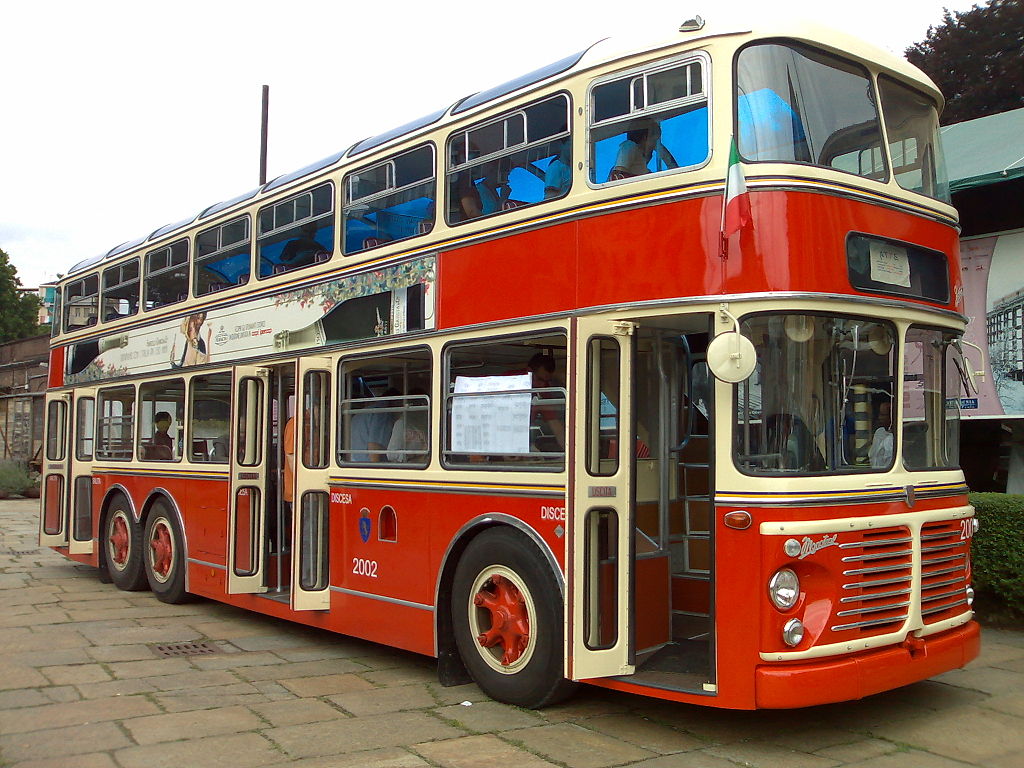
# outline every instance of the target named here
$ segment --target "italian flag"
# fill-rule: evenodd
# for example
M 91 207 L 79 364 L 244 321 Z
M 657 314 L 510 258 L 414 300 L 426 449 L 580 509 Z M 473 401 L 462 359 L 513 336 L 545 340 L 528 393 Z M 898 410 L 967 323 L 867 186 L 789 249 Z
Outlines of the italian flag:
M 734 136 L 731 141 L 728 172 L 726 181 L 725 198 L 723 209 L 722 231 L 723 237 L 727 238 L 749 223 L 751 219 L 750 204 L 739 154 Z

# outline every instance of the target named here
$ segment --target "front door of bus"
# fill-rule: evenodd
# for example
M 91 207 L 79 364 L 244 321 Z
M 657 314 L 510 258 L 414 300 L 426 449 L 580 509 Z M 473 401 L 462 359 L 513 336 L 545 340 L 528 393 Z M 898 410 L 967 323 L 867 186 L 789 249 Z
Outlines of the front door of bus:
M 68 542 L 68 498 L 67 479 L 70 466 L 70 430 L 69 426 L 71 398 L 70 393 L 49 393 L 45 396 L 46 410 L 46 432 L 45 437 L 39 542 L 41 546 L 66 546 Z
M 571 544 L 567 570 L 568 637 L 567 676 L 578 680 L 633 672 L 633 590 L 635 551 L 632 493 L 634 452 L 632 433 L 632 371 L 635 342 L 635 324 L 582 317 L 576 321 L 574 341 L 576 411 L 570 513 Z
M 267 495 L 270 459 L 269 454 L 268 428 L 272 421 L 271 370 L 265 367 L 239 366 L 234 370 L 234 393 L 232 414 L 231 497 L 229 506 L 228 537 L 228 594 L 257 593 L 266 592 Z
M 69 554 L 92 554 L 94 550 L 93 530 L 94 524 L 94 505 L 93 490 L 94 486 L 93 467 L 95 444 L 96 406 L 96 389 L 79 387 L 74 390 L 71 440 L 68 448 L 70 468 L 70 497 Z

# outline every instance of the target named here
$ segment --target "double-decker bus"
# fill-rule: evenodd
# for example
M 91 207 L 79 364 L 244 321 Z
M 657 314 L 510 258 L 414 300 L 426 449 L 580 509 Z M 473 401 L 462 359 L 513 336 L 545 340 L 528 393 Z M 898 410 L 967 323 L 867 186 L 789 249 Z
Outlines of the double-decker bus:
M 567 695 L 576 681 L 672 700 L 731 708 L 797 707 L 861 697 L 957 668 L 978 654 L 968 543 L 976 527 L 957 457 L 959 398 L 973 375 L 959 343 L 964 327 L 956 213 L 950 205 L 937 132 L 941 95 L 915 67 L 848 36 L 806 25 L 751 31 L 693 21 L 640 48 L 608 40 L 376 137 L 76 265 L 61 280 L 50 367 L 40 540 L 128 590 L 146 589 L 172 604 L 194 595 L 436 657 L 442 683 L 476 682 L 495 699 L 536 708 Z M 727 192 L 741 214 L 724 225 Z

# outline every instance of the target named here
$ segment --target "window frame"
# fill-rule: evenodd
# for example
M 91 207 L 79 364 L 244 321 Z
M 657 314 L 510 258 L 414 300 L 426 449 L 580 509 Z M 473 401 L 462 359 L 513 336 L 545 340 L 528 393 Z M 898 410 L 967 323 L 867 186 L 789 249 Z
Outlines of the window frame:
M 612 186 L 665 176 L 671 174 L 698 170 L 708 165 L 713 159 L 714 135 L 712 131 L 714 110 L 713 63 L 709 54 L 703 50 L 693 50 L 658 63 L 647 63 L 596 78 L 588 84 L 586 95 L 585 171 L 584 175 L 587 185 L 592 189 L 604 189 Z M 698 163 L 649 173 L 624 179 L 597 181 L 590 179 L 593 168 L 591 154 L 593 130 L 646 117 L 651 117 L 678 107 L 702 103 L 706 103 L 707 117 L 707 150 L 704 160 Z M 686 65 L 695 62 L 700 66 L 703 89 L 702 94 L 691 95 L 647 106 L 641 110 L 634 109 L 634 83 L 637 77 L 643 77 L 645 98 L 647 93 L 646 82 L 650 76 Z M 629 80 L 630 113 L 594 122 L 593 111 L 595 106 L 594 89 L 621 80 Z
M 466 463 L 452 462 L 448 456 L 454 452 L 449 448 L 451 435 L 449 414 L 456 394 L 451 390 L 455 380 L 452 375 L 451 358 L 453 350 L 469 347 L 530 341 L 559 335 L 565 342 L 565 376 L 569 376 L 569 368 L 572 357 L 570 347 L 570 333 L 567 328 L 555 327 L 507 335 L 478 337 L 453 340 L 444 344 L 440 351 L 440 369 L 439 428 L 438 455 L 441 466 L 446 470 L 541 473 L 548 475 L 564 473 L 569 469 L 570 441 L 574 439 L 568 418 L 572 397 L 570 386 L 567 380 L 558 388 L 565 391 L 563 410 L 563 443 L 561 466 L 526 465 L 518 466 L 513 462 L 494 463 L 484 462 L 477 466 Z M 531 393 L 551 387 L 530 387 Z M 523 366 L 527 365 L 527 360 L 523 360 Z M 531 405 L 531 411 L 537 406 Z
M 234 425 L 231 412 L 234 395 L 233 371 L 229 370 L 207 371 L 188 377 L 185 399 L 185 450 L 183 451 L 189 463 L 224 465 L 230 464 L 232 456 L 232 432 Z M 225 432 L 217 437 L 225 437 L 224 455 L 214 458 L 215 449 L 208 452 L 205 459 L 196 459 L 195 444 L 196 439 L 216 441 L 217 438 L 195 437 L 196 428 L 195 407 L 198 382 L 218 376 L 224 377 L 222 384 L 226 384 L 226 402 L 227 410 L 225 422 Z M 202 401 L 219 401 L 208 397 Z
M 94 438 L 94 461 L 106 461 L 129 462 L 134 460 L 135 454 L 135 424 L 138 407 L 138 391 L 135 384 L 120 384 L 99 389 L 96 396 L 96 428 Z M 127 449 L 121 449 L 120 454 L 116 455 L 108 448 L 109 437 L 105 437 L 104 429 L 110 425 L 105 422 L 110 419 L 124 419 L 125 415 L 117 416 L 103 416 L 108 393 L 127 393 L 129 389 L 132 393 L 132 407 L 127 427 Z M 115 402 L 126 402 L 117 398 L 110 398 Z M 121 432 L 125 432 L 125 424 L 120 424 Z M 121 440 L 125 439 L 122 433 Z
M 429 466 L 434 457 L 433 444 L 437 431 L 434 427 L 435 401 L 434 395 L 436 382 L 435 375 L 437 370 L 436 359 L 430 346 L 416 345 L 407 347 L 346 355 L 339 358 L 335 367 L 337 403 L 336 419 L 333 426 L 335 430 L 334 459 L 335 465 L 348 468 L 393 469 L 423 469 Z M 430 383 L 427 396 L 427 421 L 425 458 L 417 461 L 390 461 L 387 456 L 387 445 L 381 461 L 357 461 L 342 457 L 342 451 L 350 454 L 355 451 L 344 438 L 344 418 L 349 404 L 354 401 L 361 402 L 369 398 L 355 398 L 346 396 L 347 377 L 345 371 L 346 363 L 402 356 L 412 357 L 416 353 L 425 354 L 425 361 L 429 367 L 427 374 Z M 396 407 L 403 409 L 402 414 L 408 413 L 409 404 L 404 401 L 423 395 L 398 395 L 401 401 Z M 392 430 L 397 420 L 391 424 Z
M 114 322 L 134 316 L 138 314 L 142 305 L 142 265 L 140 257 L 136 256 L 101 270 L 100 283 L 100 294 L 99 305 L 101 312 L 107 299 L 107 292 L 135 284 L 136 288 L 135 309 L 124 315 L 118 313 L 118 317 L 109 319 L 101 318 L 101 322 Z M 134 264 L 136 271 L 135 279 L 124 279 L 124 270 L 132 265 Z M 116 272 L 120 279 L 115 283 L 107 285 L 107 275 L 112 275 Z M 123 299 L 115 298 L 116 302 Z
M 840 173 L 854 178 L 886 185 L 892 180 L 892 171 L 876 74 L 862 63 L 851 58 L 804 41 L 790 38 L 779 37 L 762 39 L 748 42 L 736 50 L 733 56 L 730 100 L 731 108 L 730 122 L 740 160 L 744 164 L 778 164 L 795 165 Z M 739 137 L 740 123 L 738 103 L 739 61 L 743 53 L 752 48 L 770 45 L 806 51 L 819 56 L 839 61 L 863 75 L 870 88 L 870 94 L 875 110 L 880 144 L 881 156 L 885 166 L 883 176 L 878 178 L 858 174 L 833 165 L 823 165 L 808 161 L 772 159 L 768 160 L 759 160 L 751 159 L 742 154 Z
M 135 461 L 154 461 L 164 463 L 179 463 L 183 460 L 185 453 L 185 424 L 188 418 L 186 410 L 187 404 L 188 388 L 184 378 L 178 377 L 155 379 L 139 382 L 136 392 L 135 431 Z M 177 423 L 179 449 L 172 449 L 172 458 L 145 457 L 146 450 L 152 443 L 144 443 L 143 426 L 143 414 L 147 401 L 155 402 L 152 397 L 146 398 L 145 390 L 161 384 L 166 389 L 172 388 L 176 384 L 180 386 L 181 400 L 178 404 L 181 414 L 176 412 L 171 414 Z M 157 413 L 154 406 L 152 417 Z M 149 428 L 155 427 L 154 421 Z
M 61 321 L 65 332 L 71 332 L 80 331 L 95 326 L 99 323 L 100 303 L 100 273 L 97 271 L 86 274 L 75 280 L 67 283 L 64 298 Z M 81 286 L 82 294 L 76 294 L 77 297 L 82 299 L 83 303 L 77 306 L 88 306 L 87 301 L 89 297 L 93 296 L 93 315 L 90 322 L 77 326 L 71 326 L 70 321 L 71 310 L 76 306 L 71 298 L 71 288 Z M 87 284 L 91 279 L 96 281 L 95 291 L 91 293 L 86 293 Z
M 193 297 L 198 298 L 209 296 L 236 287 L 247 285 L 252 276 L 253 239 L 252 216 L 247 212 L 198 231 L 195 235 L 195 246 L 192 256 L 192 273 L 190 283 L 190 292 Z M 227 252 L 237 247 L 244 242 L 247 247 L 249 267 L 244 280 L 240 282 L 230 283 L 221 288 L 210 290 L 203 293 L 199 293 L 197 282 L 202 265 Z M 244 222 L 246 234 L 243 240 L 235 241 L 225 246 L 223 242 L 223 233 L 224 229 L 239 222 Z M 204 254 L 199 254 L 200 238 L 211 232 L 217 232 L 217 247 L 214 251 Z
M 340 228 L 340 243 L 343 256 L 358 255 L 391 243 L 401 242 L 430 233 L 436 225 L 439 194 L 437 164 L 437 145 L 432 141 L 428 141 L 412 148 L 390 155 L 383 159 L 351 170 L 345 173 L 340 184 L 341 207 Z M 347 235 L 348 212 L 354 205 L 373 202 L 430 182 L 433 189 L 433 215 L 426 230 L 405 237 L 350 251 L 346 247 Z M 425 148 L 430 148 L 432 176 L 400 187 L 396 186 L 397 173 L 395 167 L 395 161 L 419 151 Z M 386 189 L 357 198 L 352 198 L 350 192 L 350 180 L 360 174 L 365 174 L 382 167 L 388 168 L 389 185 Z
M 146 252 L 145 256 L 143 282 L 143 296 L 140 302 L 144 312 L 154 311 L 186 301 L 190 294 L 191 270 L 190 257 L 191 251 L 190 244 L 191 238 L 186 236 L 164 246 Z M 178 299 L 154 306 L 146 306 L 150 303 L 149 289 L 152 279 L 179 269 L 182 264 L 186 269 L 184 294 L 179 292 Z M 151 261 L 154 256 L 163 251 L 167 251 L 169 256 L 167 265 L 155 270 L 151 269 Z M 183 243 L 185 247 L 184 259 L 177 263 L 173 263 L 170 259 L 173 255 L 173 248 Z
M 256 280 L 269 280 L 281 275 L 329 262 L 334 258 L 336 250 L 338 221 L 336 214 L 336 191 L 333 179 L 324 179 L 319 182 L 306 187 L 280 199 L 270 202 L 258 208 L 255 217 L 255 230 L 253 239 L 254 249 L 254 259 L 251 263 L 255 268 Z M 298 230 L 305 224 L 321 220 L 330 217 L 331 225 L 334 229 L 328 259 L 269 274 L 265 276 L 261 275 L 262 240 L 291 229 Z M 288 203 L 293 203 L 305 196 L 310 196 L 309 215 L 299 219 L 294 218 L 286 224 L 277 225 L 277 208 Z M 329 210 L 319 214 L 314 213 L 313 196 L 315 191 L 325 187 L 329 190 L 325 198 L 329 201 Z M 273 227 L 264 232 L 262 228 L 264 213 L 269 210 L 273 218 Z
M 450 216 L 451 202 L 458 194 L 451 180 L 454 175 L 508 156 L 555 141 L 567 141 L 572 148 L 574 129 L 574 114 L 572 94 L 566 90 L 558 90 L 489 118 L 462 127 L 449 133 L 444 144 L 443 178 L 445 211 L 444 219 L 447 226 L 454 227 L 480 221 L 511 212 L 564 198 L 570 193 L 572 184 L 560 195 L 531 202 L 526 202 L 508 209 L 503 208 L 478 216 L 453 221 Z M 506 121 L 513 116 L 521 116 L 523 123 L 523 141 L 510 145 L 507 123 L 503 131 L 503 148 L 469 160 L 469 137 L 471 133 Z M 531 108 L 560 98 L 565 101 L 567 130 L 530 141 L 527 111 Z M 452 152 L 458 138 L 463 139 L 462 155 L 467 159 L 456 165 L 452 164 Z

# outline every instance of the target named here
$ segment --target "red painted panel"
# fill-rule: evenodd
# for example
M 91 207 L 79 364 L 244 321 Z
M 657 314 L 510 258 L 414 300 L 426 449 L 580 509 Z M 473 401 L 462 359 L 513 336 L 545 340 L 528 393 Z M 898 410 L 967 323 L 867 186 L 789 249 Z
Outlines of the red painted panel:
M 444 328 L 593 306 L 726 293 L 797 291 L 859 295 L 848 282 L 845 239 L 850 232 L 874 234 L 942 251 L 949 255 L 953 296 L 961 278 L 957 234 L 953 227 L 913 214 L 826 194 L 802 191 L 755 191 L 751 193 L 752 223 L 730 239 L 728 258 L 723 262 L 719 255 L 720 197 L 703 197 L 604 214 L 444 252 L 439 259 L 438 327 Z

